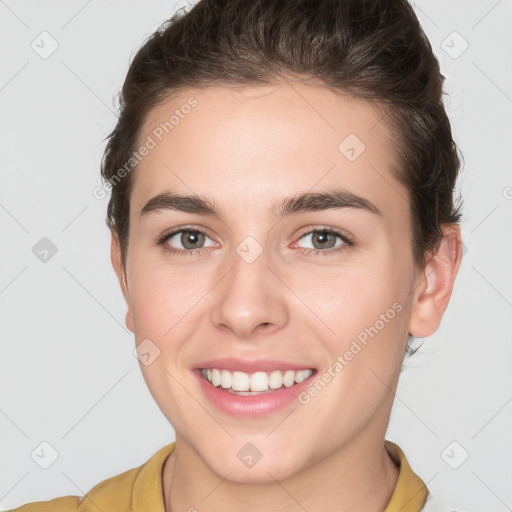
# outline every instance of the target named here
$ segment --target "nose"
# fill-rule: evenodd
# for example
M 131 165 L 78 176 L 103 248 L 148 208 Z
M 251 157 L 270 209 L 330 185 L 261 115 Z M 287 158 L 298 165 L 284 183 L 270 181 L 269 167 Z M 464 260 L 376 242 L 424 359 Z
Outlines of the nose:
M 250 339 L 256 335 L 269 334 L 285 326 L 289 318 L 289 310 L 287 302 L 289 298 L 288 290 L 276 276 L 277 270 L 269 267 L 270 262 L 265 250 L 253 261 L 247 260 L 235 252 L 232 259 L 232 266 L 230 270 L 215 288 L 211 298 L 212 302 L 211 317 L 212 322 L 217 329 L 228 331 L 239 339 Z

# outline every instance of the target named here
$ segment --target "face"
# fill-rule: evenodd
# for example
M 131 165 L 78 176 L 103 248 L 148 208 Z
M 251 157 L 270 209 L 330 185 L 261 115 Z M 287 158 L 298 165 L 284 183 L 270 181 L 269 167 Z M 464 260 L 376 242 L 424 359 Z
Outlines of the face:
M 175 430 L 178 438 L 214 473 L 238 482 L 269 481 L 269 469 L 275 478 L 288 477 L 363 437 L 369 444 L 384 436 L 407 341 L 413 306 L 421 290 L 421 274 L 413 263 L 408 193 L 394 178 L 393 139 L 379 112 L 368 102 L 336 94 L 320 86 L 284 82 L 270 86 L 256 86 L 235 91 L 227 88 L 188 89 L 150 112 L 139 142 L 152 146 L 135 171 L 130 206 L 130 226 L 124 292 L 128 307 L 126 322 L 146 354 L 139 365 L 152 395 Z M 200 368 L 240 370 L 236 385 L 265 383 L 272 372 L 281 369 L 285 382 L 281 388 L 252 397 L 235 395 L 222 390 L 228 377 L 216 389 L 201 376 Z M 241 462 L 246 456 L 262 457 L 254 466 Z M 315 369 L 313 375 L 294 373 L 291 369 Z M 175 113 L 172 129 L 161 127 Z M 192 197 L 196 201 L 167 197 L 161 195 Z

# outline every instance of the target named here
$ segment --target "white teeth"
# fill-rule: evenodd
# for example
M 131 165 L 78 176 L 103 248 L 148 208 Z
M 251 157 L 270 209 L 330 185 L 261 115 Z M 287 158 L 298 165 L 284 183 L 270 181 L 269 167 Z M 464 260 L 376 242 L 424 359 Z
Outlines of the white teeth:
M 221 373 L 221 381 L 220 383 L 221 387 L 227 389 L 227 388 L 231 388 L 232 382 L 232 373 L 226 370 L 222 370 Z
M 295 374 L 296 372 L 292 370 L 287 370 L 289 371 L 286 371 L 283 377 L 283 384 L 287 387 L 288 387 L 292 386 L 295 382 Z
M 211 372 L 211 376 L 207 374 L 207 377 L 210 382 L 215 386 L 219 386 L 221 382 L 221 374 L 219 370 L 217 369 L 212 369 Z
M 264 372 L 257 372 L 252 374 L 250 378 L 250 387 L 251 391 L 265 391 L 268 389 L 269 385 L 267 374 Z
M 284 387 L 290 387 L 296 383 L 300 383 L 309 377 L 313 373 L 313 369 L 305 369 L 296 371 L 292 370 L 287 370 L 284 372 L 277 370 L 270 372 L 259 371 L 252 374 L 248 374 L 244 372 L 238 371 L 231 372 L 227 370 L 214 368 L 210 369 L 202 369 L 201 374 L 214 386 L 241 392 L 247 392 L 251 391 L 258 392 L 263 392 L 269 389 L 275 390 Z
M 283 383 L 282 375 L 280 371 L 273 371 L 268 378 L 268 384 L 271 389 L 278 389 L 282 387 Z
M 298 383 L 302 382 L 304 380 L 311 375 L 311 372 L 308 370 L 302 370 L 298 371 L 295 377 L 295 381 Z
M 248 374 L 239 371 L 235 371 L 232 375 L 232 383 L 231 388 L 235 391 L 249 391 L 250 383 L 250 378 Z

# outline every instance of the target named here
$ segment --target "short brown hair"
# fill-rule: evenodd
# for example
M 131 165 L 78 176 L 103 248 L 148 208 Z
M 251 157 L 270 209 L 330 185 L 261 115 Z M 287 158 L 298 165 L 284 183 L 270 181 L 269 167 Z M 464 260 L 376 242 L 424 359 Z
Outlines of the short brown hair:
M 135 150 L 147 114 L 154 107 L 186 87 L 207 87 L 212 85 L 239 86 L 275 83 L 285 74 L 303 79 L 312 78 L 330 89 L 374 102 L 385 114 L 385 121 L 398 141 L 394 148 L 400 166 L 396 176 L 409 193 L 412 221 L 412 247 L 415 263 L 424 267 L 426 252 L 436 249 L 442 237 L 441 224 L 458 222 L 461 217 L 461 201 L 454 206 L 453 195 L 460 164 L 457 147 L 452 138 L 450 123 L 443 104 L 443 77 L 438 61 L 408 0 L 200 0 L 191 9 L 182 8 L 149 37 L 133 58 L 119 97 L 120 109 L 117 124 L 109 136 L 102 162 L 102 177 L 110 183 L 116 172 L 126 164 Z M 129 228 L 129 202 L 134 173 L 130 173 L 113 187 L 107 213 L 107 225 L 117 233 L 120 242 L 123 267 L 125 267 Z

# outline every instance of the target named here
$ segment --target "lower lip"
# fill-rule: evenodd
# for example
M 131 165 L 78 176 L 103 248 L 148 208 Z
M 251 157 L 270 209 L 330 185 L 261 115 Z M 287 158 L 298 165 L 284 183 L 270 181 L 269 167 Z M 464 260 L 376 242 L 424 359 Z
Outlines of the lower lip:
M 315 375 L 316 370 L 307 379 L 288 388 L 284 386 L 277 390 L 259 395 L 247 396 L 232 394 L 219 388 L 214 386 L 202 376 L 200 370 L 193 370 L 199 380 L 199 384 L 207 397 L 214 405 L 222 411 L 233 416 L 254 418 L 268 415 L 284 407 L 297 399 L 298 394 L 307 388 L 310 384 L 310 379 Z

